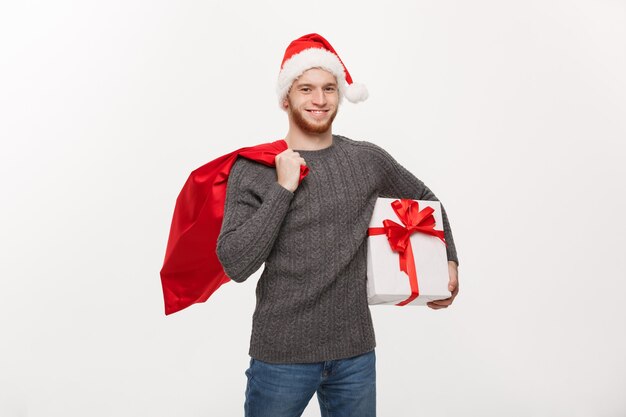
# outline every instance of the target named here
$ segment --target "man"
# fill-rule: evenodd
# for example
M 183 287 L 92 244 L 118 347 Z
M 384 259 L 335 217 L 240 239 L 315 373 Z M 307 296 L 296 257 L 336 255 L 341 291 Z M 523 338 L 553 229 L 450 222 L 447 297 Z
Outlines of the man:
M 367 98 L 365 87 L 354 84 L 346 68 L 328 42 L 318 34 L 310 34 L 293 41 L 287 48 L 278 81 L 279 105 L 288 113 L 289 129 L 285 139 L 290 148 L 275 156 L 276 168 L 242 158 L 237 159 L 229 175 L 223 222 L 217 245 L 217 254 L 227 275 L 234 281 L 243 282 L 265 262 L 256 290 L 257 302 L 253 318 L 245 407 L 246 416 L 300 416 L 313 395 L 317 393 L 322 416 L 376 416 L 375 337 L 366 295 L 367 249 L 367 230 L 377 197 L 436 200 L 435 195 L 420 181 L 377 145 L 332 134 L 332 125 L 342 98 L 357 102 Z M 446 213 L 442 210 L 449 263 L 451 298 L 428 303 L 432 309 L 446 308 L 452 303 L 458 291 L 456 251 Z M 309 175 L 298 185 L 301 164 L 309 168 Z

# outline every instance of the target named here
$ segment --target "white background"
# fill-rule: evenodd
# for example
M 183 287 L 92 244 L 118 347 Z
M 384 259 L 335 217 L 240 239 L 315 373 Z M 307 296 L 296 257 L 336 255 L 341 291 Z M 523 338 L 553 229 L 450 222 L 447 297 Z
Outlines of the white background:
M 521 416 L 626 417 L 626 319 L 624 257 L 626 227 L 624 198 L 626 119 L 626 5 L 624 1 L 482 1 L 330 2 L 123 1 L 92 1 L 6 1 L 0 7 L 0 416 L 242 416 L 254 289 L 260 270 L 244 284 L 227 283 L 207 302 L 165 317 L 159 276 L 176 197 L 191 170 L 236 148 L 281 139 L 287 131 L 286 115 L 279 110 L 273 88 L 284 51 L 290 41 L 306 33 L 319 32 L 331 42 L 356 80 L 369 86 L 370 100 L 359 104 L 343 102 L 333 132 L 379 144 L 432 189 L 448 210 L 460 259 L 461 292 L 451 309 L 436 311 L 425 308 L 372 307 L 377 334 L 378 408 L 380 416 Z M 304 415 L 320 415 L 315 396 Z

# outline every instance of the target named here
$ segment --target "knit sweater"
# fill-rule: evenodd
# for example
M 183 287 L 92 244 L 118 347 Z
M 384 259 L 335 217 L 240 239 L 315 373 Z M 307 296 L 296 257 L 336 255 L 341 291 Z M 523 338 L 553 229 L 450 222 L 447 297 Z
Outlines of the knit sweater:
M 437 200 L 431 190 L 378 145 L 365 141 L 358 141 L 334 134 L 332 144 L 321 150 L 296 150 L 305 160 L 310 170 L 307 176 L 293 193 L 278 183 L 275 168 L 238 157 L 229 174 L 223 222 L 217 244 L 217 255 L 226 273 L 233 281 L 242 282 L 266 263 L 256 287 L 256 308 L 254 313 L 249 353 L 253 358 L 272 363 L 308 363 L 352 357 L 373 350 L 376 344 L 374 330 L 367 299 L 367 231 L 377 197 Z M 443 225 L 447 246 L 448 260 L 458 261 L 452 234 L 446 213 L 442 206 Z

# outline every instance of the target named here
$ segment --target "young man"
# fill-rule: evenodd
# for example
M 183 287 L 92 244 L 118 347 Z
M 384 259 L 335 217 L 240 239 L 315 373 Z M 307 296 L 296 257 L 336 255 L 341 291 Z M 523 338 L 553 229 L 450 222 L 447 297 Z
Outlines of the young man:
M 367 230 L 377 197 L 436 200 L 435 195 L 420 181 L 377 145 L 332 134 L 332 124 L 343 96 L 354 102 L 365 100 L 368 94 L 363 86 L 356 85 L 330 44 L 318 34 L 310 34 L 293 41 L 287 48 L 278 81 L 279 105 L 288 113 L 289 129 L 285 139 L 290 148 L 275 156 L 276 168 L 242 158 L 237 159 L 229 175 L 223 223 L 217 245 L 217 254 L 227 275 L 234 281 L 243 282 L 265 262 L 256 290 L 257 302 L 253 318 L 245 407 L 246 416 L 299 417 L 313 395 L 317 393 L 322 416 L 376 416 L 375 337 L 366 295 L 367 263 Z M 447 308 L 458 293 L 456 250 L 446 213 L 442 210 L 450 273 L 449 290 L 453 293 L 450 298 L 429 303 L 432 309 Z M 301 164 L 310 167 L 308 176 L 298 185 Z

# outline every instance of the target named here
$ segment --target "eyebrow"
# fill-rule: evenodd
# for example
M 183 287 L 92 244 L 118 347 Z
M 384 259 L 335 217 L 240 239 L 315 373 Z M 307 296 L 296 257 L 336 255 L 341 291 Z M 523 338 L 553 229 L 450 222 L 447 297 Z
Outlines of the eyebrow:
M 302 84 L 297 84 L 297 87 L 314 87 L 314 85 L 309 83 L 300 83 Z M 337 85 L 337 83 L 331 82 L 330 83 L 324 84 L 323 87 L 334 86 L 336 87 Z

